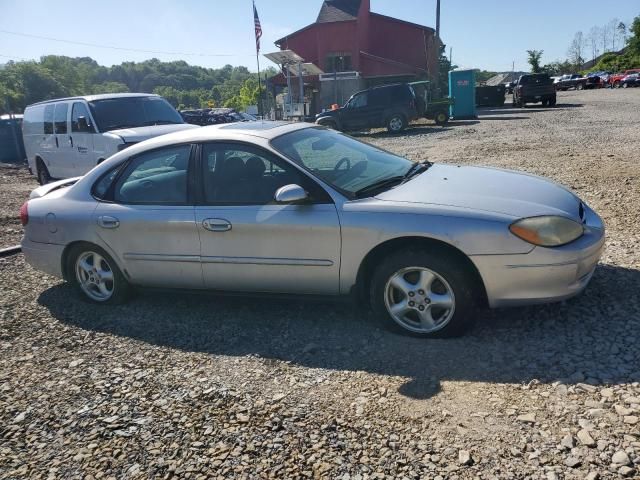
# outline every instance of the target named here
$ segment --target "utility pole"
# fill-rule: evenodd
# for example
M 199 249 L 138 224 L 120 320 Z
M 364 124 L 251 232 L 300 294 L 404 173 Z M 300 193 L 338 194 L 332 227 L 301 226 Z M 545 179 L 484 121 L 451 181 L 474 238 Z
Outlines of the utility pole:
M 440 28 L 440 0 L 437 0 L 436 7 L 436 28 L 435 37 L 436 59 L 436 65 L 434 78 L 431 80 L 435 80 L 435 86 L 436 84 L 435 93 L 437 98 L 441 98 L 440 83 L 440 65 L 441 51 Z
M 436 36 L 439 41 L 440 38 L 440 8 L 441 4 L 440 0 L 437 0 L 436 11 Z

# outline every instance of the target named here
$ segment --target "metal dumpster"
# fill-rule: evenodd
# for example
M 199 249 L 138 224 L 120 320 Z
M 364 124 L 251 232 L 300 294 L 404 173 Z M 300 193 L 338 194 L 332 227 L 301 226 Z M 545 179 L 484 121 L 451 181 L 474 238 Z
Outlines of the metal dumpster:
M 0 118 L 0 163 L 10 163 L 15 164 L 24 163 L 26 157 L 21 129 L 22 119 L 22 115 L 2 115 Z

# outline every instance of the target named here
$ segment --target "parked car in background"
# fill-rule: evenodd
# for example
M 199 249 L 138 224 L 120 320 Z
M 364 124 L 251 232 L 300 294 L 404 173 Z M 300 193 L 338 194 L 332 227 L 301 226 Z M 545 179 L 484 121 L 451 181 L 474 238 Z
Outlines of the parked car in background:
M 635 87 L 636 87 L 640 86 L 640 74 L 638 73 L 632 73 L 634 74 L 625 75 L 627 76 L 623 77 L 620 83 L 622 88 Z
M 420 110 L 424 111 L 426 105 L 418 106 L 419 102 L 414 90 L 409 84 L 393 84 L 374 87 L 354 94 L 343 107 L 321 113 L 316 116 L 316 123 L 324 126 L 343 131 L 350 131 L 386 127 L 389 132 L 396 133 L 405 129 L 411 121 L 418 118 Z
M 506 94 L 513 94 L 513 90 L 516 84 L 515 80 L 504 84 Z
M 257 121 L 256 117 L 243 112 L 238 112 L 234 109 L 230 108 L 214 108 L 212 109 L 200 109 L 184 110 L 180 111 L 180 114 L 186 123 L 203 126 L 209 125 L 247 121 Z
M 74 97 L 45 101 L 28 106 L 25 110 L 22 131 L 29 168 L 42 185 L 54 179 L 62 179 L 83 175 L 107 158 L 121 150 L 144 140 L 176 131 L 195 127 L 186 124 L 176 110 L 164 99 L 158 95 L 127 93 Z
M 513 105 L 517 107 L 525 107 L 526 103 L 542 103 L 543 106 L 555 106 L 557 101 L 556 90 L 551 79 L 548 74 L 529 74 L 523 75 L 519 78 L 513 93 Z
M 599 77 L 584 77 L 579 74 L 571 74 L 569 75 L 563 75 L 560 79 L 556 84 L 556 89 L 561 91 L 565 91 L 571 89 L 582 90 L 588 88 L 594 88 L 601 83 Z
M 21 130 L 23 115 L 5 114 L 7 115 L 0 115 L 0 163 L 21 164 L 26 161 L 26 157 Z
M 635 69 L 630 69 L 625 71 L 621 73 L 613 74 L 609 77 L 609 84 L 614 88 L 618 88 L 622 86 L 622 80 L 625 76 L 636 73 L 640 73 L 640 68 Z
M 204 127 L 196 131 L 184 131 L 152 139 L 118 153 L 70 186 L 70 180 L 37 188 L 19 212 L 26 233 L 21 243 L 25 258 L 34 268 L 67 280 L 83 299 L 100 304 L 123 303 L 132 286 L 212 290 L 269 294 L 352 296 L 363 313 L 371 306 L 378 320 L 388 327 L 419 336 L 457 336 L 466 330 L 477 316 L 476 305 L 498 307 L 559 301 L 577 295 L 589 284 L 604 247 L 605 231 L 600 217 L 568 189 L 537 176 L 489 168 L 413 162 L 327 128 L 300 123 L 254 122 Z

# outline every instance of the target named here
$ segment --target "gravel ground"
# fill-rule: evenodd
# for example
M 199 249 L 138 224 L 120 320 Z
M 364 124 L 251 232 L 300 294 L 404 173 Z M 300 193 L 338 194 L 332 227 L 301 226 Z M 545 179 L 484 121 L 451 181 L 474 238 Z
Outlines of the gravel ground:
M 30 174 L 26 168 L 18 168 L 1 163 L 0 168 L 0 249 L 12 246 L 19 244 L 23 234 L 23 230 L 19 218 L 19 210 L 21 206 L 28 198 L 29 194 L 38 184 L 34 177 Z
M 424 124 L 395 137 L 375 132 L 362 138 L 416 159 L 506 167 L 545 175 L 571 187 L 600 213 L 608 226 L 607 251 L 586 294 L 562 304 L 486 312 L 479 310 L 477 326 L 464 339 L 424 341 L 393 335 L 377 329 L 350 305 L 215 297 L 203 295 L 145 293 L 126 306 L 102 309 L 76 300 L 67 286 L 26 266 L 21 256 L 0 260 L 0 478 L 255 478 L 560 479 L 640 477 L 640 260 L 639 251 L 640 181 L 640 90 L 561 92 L 556 110 L 538 108 L 482 110 L 480 121 L 459 122 L 443 129 Z M 1 215 L 12 218 L 34 182 L 23 175 L 3 172 Z M 3 232 L 3 240 L 16 238 Z

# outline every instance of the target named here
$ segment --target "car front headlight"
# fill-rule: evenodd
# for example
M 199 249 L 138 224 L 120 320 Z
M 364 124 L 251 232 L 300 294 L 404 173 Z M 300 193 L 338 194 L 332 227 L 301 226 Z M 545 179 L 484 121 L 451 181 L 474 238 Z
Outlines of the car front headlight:
M 540 216 L 521 219 L 515 222 L 509 226 L 509 230 L 515 235 L 525 241 L 532 244 L 545 247 L 558 247 L 569 243 L 581 237 L 584 233 L 584 229 L 583 225 L 566 217 L 558 216 Z

